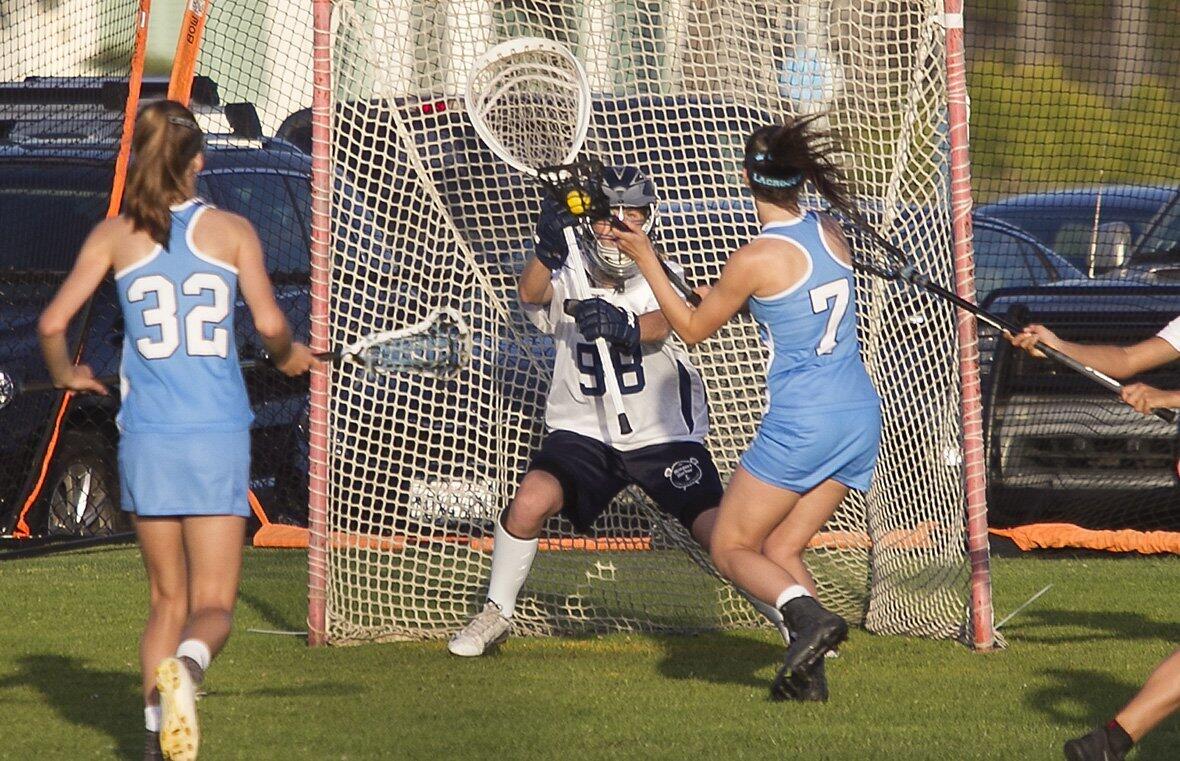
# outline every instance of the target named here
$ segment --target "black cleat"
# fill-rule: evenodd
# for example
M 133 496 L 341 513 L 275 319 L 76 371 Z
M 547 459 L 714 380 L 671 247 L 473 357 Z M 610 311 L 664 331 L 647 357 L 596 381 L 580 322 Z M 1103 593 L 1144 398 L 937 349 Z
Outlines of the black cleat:
M 791 700 L 806 702 L 826 702 L 829 695 L 825 672 L 824 659 L 820 658 L 810 672 L 791 673 L 781 669 L 776 676 L 771 688 L 771 699 L 777 701 Z
M 1087 735 L 1067 741 L 1063 746 L 1064 756 L 1069 761 L 1123 761 L 1126 755 L 1111 747 L 1109 736 L 1105 727 L 1100 726 Z
M 788 648 L 783 663 L 776 678 L 776 682 L 788 675 L 808 673 L 814 669 L 816 663 L 822 660 L 827 652 L 834 649 L 848 637 L 848 624 L 843 618 L 826 610 L 812 597 L 805 596 L 792 599 L 781 608 L 788 627 L 798 635 Z
M 144 761 L 163 761 L 163 756 L 159 740 L 159 733 L 145 729 L 145 742 L 143 758 Z

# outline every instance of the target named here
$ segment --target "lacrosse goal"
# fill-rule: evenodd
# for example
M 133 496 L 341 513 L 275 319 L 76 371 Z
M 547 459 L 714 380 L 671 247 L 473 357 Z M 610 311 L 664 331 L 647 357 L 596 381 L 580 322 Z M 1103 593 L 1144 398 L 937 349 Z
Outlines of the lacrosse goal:
M 553 345 L 526 322 L 515 298 L 516 278 L 528 255 L 539 191 L 483 147 L 462 109 L 466 73 L 479 54 L 507 38 L 539 35 L 566 44 L 585 66 L 594 96 L 587 149 L 608 164 L 635 164 L 654 178 L 662 200 L 657 231 L 661 245 L 696 284 L 715 280 L 728 253 L 758 231 L 739 171 L 742 142 L 755 127 L 817 110 L 846 138 L 845 164 L 868 218 L 938 280 L 971 295 L 969 258 L 956 274 L 951 195 L 951 104 L 948 98 L 948 30 L 941 2 L 872 3 L 855 0 L 802 0 L 796 3 L 720 0 L 498 2 L 457 0 L 437 14 L 436 4 L 403 0 L 316 2 L 313 265 L 320 343 L 347 344 L 363 334 L 403 326 L 441 307 L 461 311 L 475 338 L 470 364 L 455 380 L 406 375 L 380 379 L 344 366 L 312 385 L 311 636 L 313 643 L 445 636 L 484 602 L 494 516 L 507 505 L 540 437 Z M 858 279 L 863 351 L 883 401 L 886 424 L 879 467 L 872 491 L 851 496 L 813 543 L 809 558 L 825 603 L 873 631 L 991 642 L 985 547 L 974 552 L 975 606 L 968 538 L 968 469 L 979 448 L 977 429 L 964 436 L 964 383 L 972 368 L 973 332 L 945 305 L 887 283 Z M 681 526 L 660 516 L 639 493 L 626 491 L 586 537 L 560 519 L 548 528 L 514 619 L 522 632 L 695 631 L 758 625 L 754 610 L 719 578 Z M 731 471 L 759 423 L 765 358 L 753 323 L 742 317 L 691 353 L 709 388 L 712 430 L 708 443 L 723 473 Z

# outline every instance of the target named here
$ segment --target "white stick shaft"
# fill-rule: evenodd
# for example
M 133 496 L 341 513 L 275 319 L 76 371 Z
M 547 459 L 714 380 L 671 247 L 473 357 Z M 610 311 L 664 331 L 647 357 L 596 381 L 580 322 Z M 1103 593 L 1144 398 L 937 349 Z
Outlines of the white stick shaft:
M 607 341 L 599 337 L 595 342 L 603 375 L 603 380 L 607 397 L 611 411 L 619 422 L 621 431 L 624 435 L 630 433 L 630 426 L 627 420 L 621 392 Z M 573 296 L 580 301 L 591 298 L 587 275 L 578 244 L 575 231 L 572 227 L 566 227 L 564 231 L 567 248 L 567 259 L 566 264 L 572 271 L 572 281 L 575 292 Z

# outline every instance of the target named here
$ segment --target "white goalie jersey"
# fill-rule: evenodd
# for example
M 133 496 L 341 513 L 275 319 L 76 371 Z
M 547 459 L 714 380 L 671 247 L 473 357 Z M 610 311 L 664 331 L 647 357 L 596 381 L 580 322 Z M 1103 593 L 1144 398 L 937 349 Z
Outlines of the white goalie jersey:
M 623 403 L 633 430 L 628 436 L 619 432 L 616 418 L 606 401 L 603 371 L 596 346 L 581 334 L 574 319 L 565 313 L 562 305 L 574 290 L 570 287 L 571 271 L 565 267 L 552 275 L 553 299 L 547 306 L 524 305 L 527 316 L 540 330 L 553 336 L 556 353 L 552 383 L 547 401 L 545 420 L 547 430 L 564 430 L 591 437 L 623 452 L 670 441 L 702 441 L 708 432 L 708 412 L 704 386 L 698 371 L 671 337 L 660 342 L 643 343 L 632 353 L 611 345 L 610 352 Z M 622 290 L 591 288 L 591 294 L 639 316 L 660 309 L 657 300 L 642 274 L 628 280 Z

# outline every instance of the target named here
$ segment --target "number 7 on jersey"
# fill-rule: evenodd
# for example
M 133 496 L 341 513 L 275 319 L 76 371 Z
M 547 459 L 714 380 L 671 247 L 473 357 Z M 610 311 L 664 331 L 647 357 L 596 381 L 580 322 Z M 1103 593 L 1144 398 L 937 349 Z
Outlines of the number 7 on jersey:
M 818 315 L 826 311 L 829 312 L 824 332 L 820 341 L 815 350 L 820 356 L 832 353 L 837 345 L 837 330 L 847 309 L 850 297 L 849 284 L 848 279 L 838 279 L 818 286 L 810 290 L 809 294 L 813 313 Z

